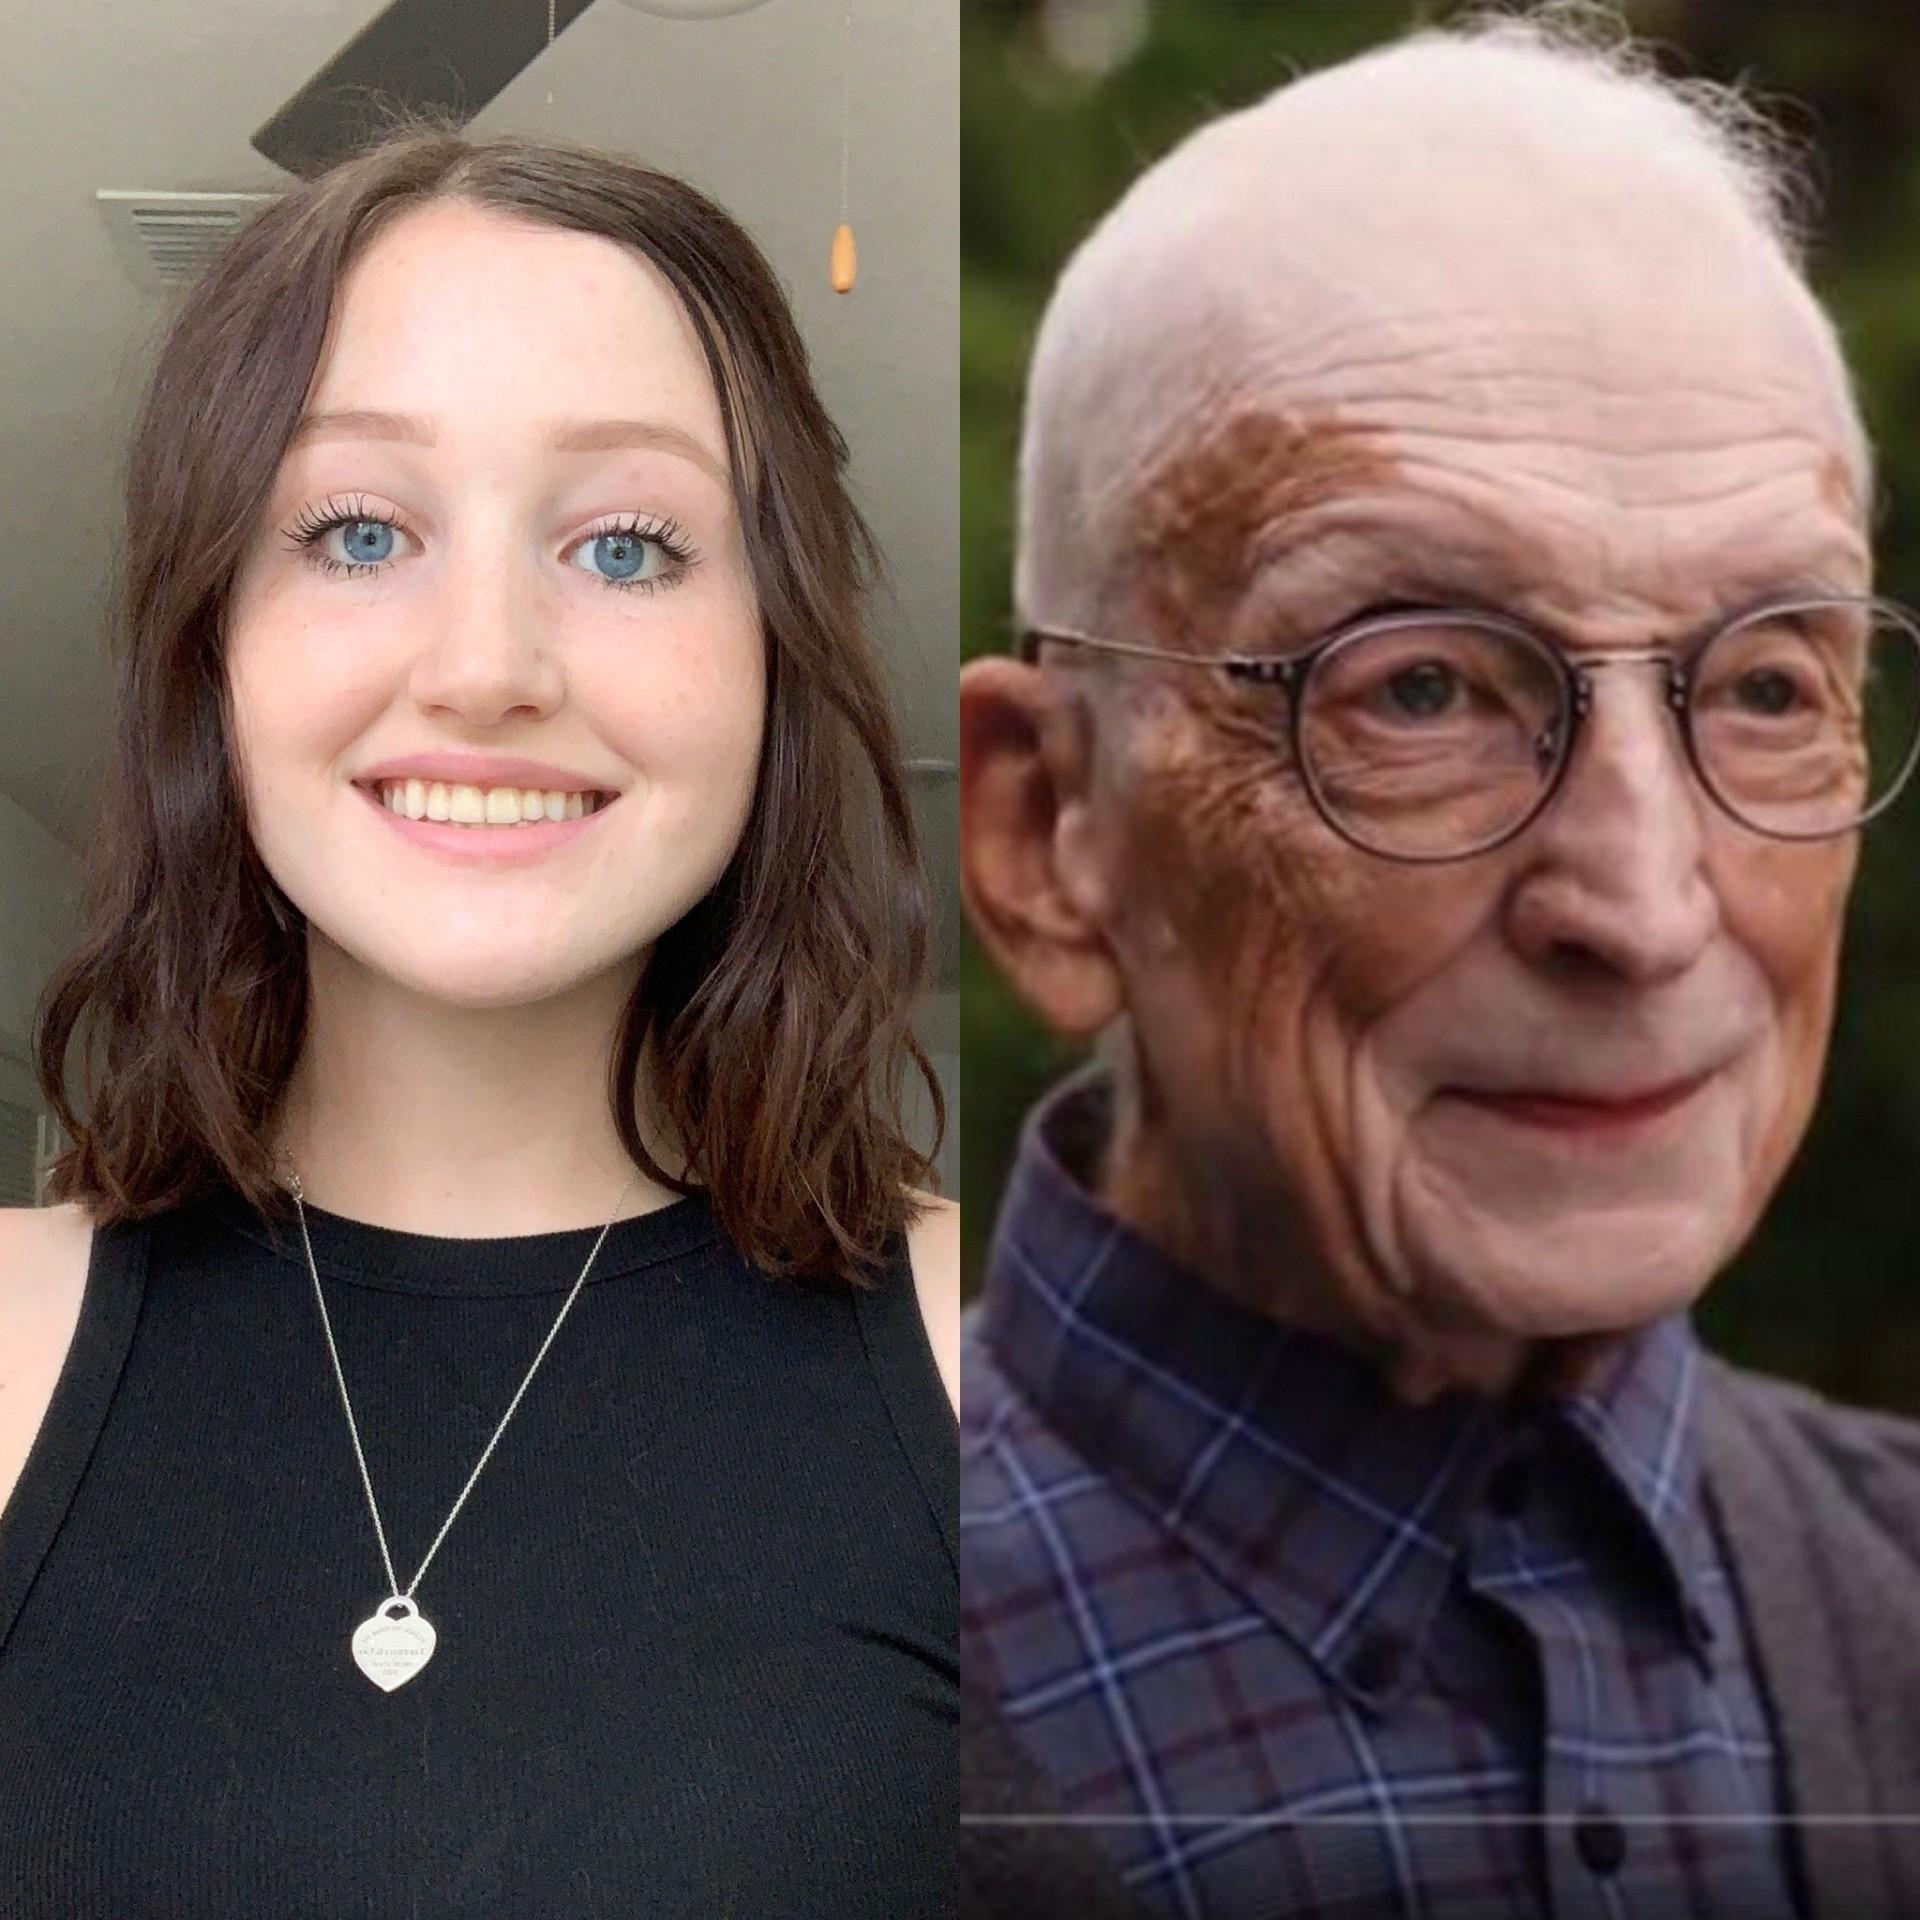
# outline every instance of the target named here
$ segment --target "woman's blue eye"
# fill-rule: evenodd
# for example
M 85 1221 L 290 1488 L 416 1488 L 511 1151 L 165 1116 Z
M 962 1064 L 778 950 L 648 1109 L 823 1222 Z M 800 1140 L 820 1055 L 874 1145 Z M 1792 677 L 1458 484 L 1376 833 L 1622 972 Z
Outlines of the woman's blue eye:
M 581 537 L 570 552 L 590 555 L 598 564 L 581 568 L 619 591 L 652 590 L 677 584 L 698 558 L 675 522 L 622 522 Z M 403 524 L 385 516 L 358 511 L 336 511 L 331 502 L 325 518 L 306 516 L 289 535 L 308 560 L 325 571 L 358 575 L 381 571 L 392 559 L 395 535 L 407 533 Z M 340 533 L 340 558 L 331 551 L 335 532 Z
M 347 536 L 345 543 L 348 564 L 376 565 L 389 558 L 396 528 L 385 521 L 363 519 L 342 523 Z M 363 536 L 373 534 L 371 542 Z
M 574 553 L 592 555 L 611 570 L 602 576 L 615 585 L 632 584 L 637 581 L 657 579 L 672 564 L 665 547 L 659 539 L 624 530 L 608 530 L 584 539 L 575 546 Z

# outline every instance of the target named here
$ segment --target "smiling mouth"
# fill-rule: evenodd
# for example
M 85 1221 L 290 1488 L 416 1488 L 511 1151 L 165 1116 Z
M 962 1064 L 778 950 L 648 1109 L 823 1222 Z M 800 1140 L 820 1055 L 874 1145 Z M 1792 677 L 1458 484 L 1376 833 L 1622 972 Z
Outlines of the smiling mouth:
M 479 829 L 483 831 L 544 826 L 562 823 L 604 811 L 619 797 L 618 793 L 599 790 L 579 790 L 580 811 L 577 815 L 569 805 L 560 822 L 540 813 L 510 821 L 489 821 L 485 817 L 454 820 L 450 813 L 413 815 L 403 808 L 388 806 L 385 789 L 403 784 L 399 782 L 356 782 L 352 785 L 376 807 L 402 821 L 418 825 L 449 825 Z M 454 783 L 427 783 L 450 789 Z M 569 791 L 568 802 L 577 796 Z M 467 789 L 471 792 L 485 792 L 480 789 Z
M 1658 1089 L 1619 1098 L 1572 1096 L 1532 1090 L 1491 1091 L 1462 1088 L 1446 1088 L 1446 1095 L 1518 1124 L 1564 1132 L 1600 1132 L 1622 1130 L 1660 1118 L 1685 1103 L 1713 1076 L 1704 1074 Z

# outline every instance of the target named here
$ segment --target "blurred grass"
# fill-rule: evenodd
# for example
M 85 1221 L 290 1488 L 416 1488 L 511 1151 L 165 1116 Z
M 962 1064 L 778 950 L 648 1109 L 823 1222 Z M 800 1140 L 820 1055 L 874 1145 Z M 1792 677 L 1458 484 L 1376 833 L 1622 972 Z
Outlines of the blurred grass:
M 964 0 L 962 16 L 962 657 L 1003 648 L 1007 638 L 1013 474 L 1025 362 L 1045 296 L 1068 253 L 1135 176 L 1200 121 L 1455 6 L 1392 0 L 1159 0 L 1135 56 L 1099 80 L 1072 74 L 1047 52 L 1038 0 Z M 1920 792 L 1868 833 L 1849 923 L 1840 1005 L 1822 1103 L 1807 1141 L 1752 1245 L 1710 1291 L 1699 1316 L 1706 1338 L 1729 1357 L 1810 1383 L 1841 1398 L 1920 1414 Z M 1811 277 L 1841 330 L 1881 465 L 1875 524 L 1881 591 L 1920 603 L 1920 36 L 1907 9 L 1753 0 L 1647 0 L 1621 9 L 1672 72 L 1746 83 L 1794 138 L 1813 143 L 1813 179 L 1822 199 Z M 1002 1183 L 1024 1112 L 1077 1055 L 1023 1014 L 969 936 L 962 963 L 964 1253 L 970 1291 L 978 1282 Z

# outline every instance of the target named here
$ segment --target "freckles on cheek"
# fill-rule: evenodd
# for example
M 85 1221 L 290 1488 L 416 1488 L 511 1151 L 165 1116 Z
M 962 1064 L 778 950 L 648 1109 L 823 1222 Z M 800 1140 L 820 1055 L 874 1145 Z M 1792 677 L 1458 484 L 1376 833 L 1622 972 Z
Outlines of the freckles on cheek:
M 637 732 L 671 742 L 681 751 L 697 755 L 732 750 L 764 733 L 766 699 L 764 677 L 757 656 L 751 657 L 743 650 L 737 658 L 702 644 L 657 657 L 643 680 L 627 673 L 609 693 L 609 700 L 617 700 Z

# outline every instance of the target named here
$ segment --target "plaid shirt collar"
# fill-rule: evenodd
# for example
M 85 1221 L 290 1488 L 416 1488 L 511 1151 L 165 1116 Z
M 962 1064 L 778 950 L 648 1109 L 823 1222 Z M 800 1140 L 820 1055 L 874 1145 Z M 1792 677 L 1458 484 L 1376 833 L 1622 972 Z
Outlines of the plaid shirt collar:
M 1093 1068 L 1056 1087 L 1029 1117 L 999 1217 L 978 1332 L 1021 1395 L 1051 1427 L 1297 1643 L 1338 1687 L 1378 1708 L 1403 1689 L 1455 1565 L 1477 1505 L 1495 1475 L 1523 1457 L 1544 1498 L 1558 1498 L 1586 1552 L 1623 1556 L 1704 1661 L 1707 1639 L 1694 1582 L 1713 1551 L 1701 1514 L 1694 1398 L 1700 1353 L 1684 1312 L 1622 1337 L 1583 1392 L 1527 1413 L 1462 1392 L 1414 1409 L 1392 1400 L 1367 1364 L 1325 1340 L 1270 1322 L 1199 1281 L 1107 1212 L 1088 1189 L 1105 1133 L 1111 1083 Z

